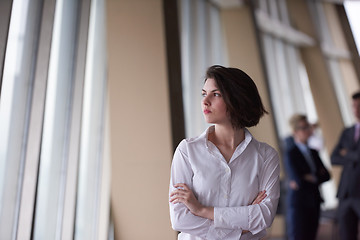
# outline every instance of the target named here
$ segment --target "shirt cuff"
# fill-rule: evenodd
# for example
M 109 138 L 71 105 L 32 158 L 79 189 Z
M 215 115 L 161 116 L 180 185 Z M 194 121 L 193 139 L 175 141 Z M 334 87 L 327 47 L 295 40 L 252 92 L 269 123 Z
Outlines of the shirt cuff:
M 215 207 L 214 210 L 214 224 L 215 228 L 239 229 L 244 230 L 249 230 L 249 208 L 247 207 L 240 207 L 232 208 L 230 207 L 226 208 Z
M 260 221 L 261 221 L 261 217 L 257 211 L 257 208 L 259 208 L 259 205 L 257 204 L 253 205 L 250 205 L 249 208 L 249 223 L 251 223 L 256 226 L 259 226 L 259 224 L 255 224 Z M 250 232 L 254 235 L 260 232 L 265 229 L 258 228 L 260 227 L 254 227 Z
M 216 226 L 212 225 L 209 230 L 206 237 L 207 240 L 217 240 L 224 239 L 229 232 L 231 232 L 231 230 L 229 229 L 219 229 L 214 227 Z

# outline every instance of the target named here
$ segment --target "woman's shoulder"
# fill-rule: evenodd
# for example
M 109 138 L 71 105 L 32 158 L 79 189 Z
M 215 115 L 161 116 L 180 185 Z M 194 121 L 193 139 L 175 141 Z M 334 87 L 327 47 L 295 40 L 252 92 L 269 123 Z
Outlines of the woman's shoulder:
M 179 143 L 177 148 L 182 151 L 186 151 L 188 148 L 196 146 L 204 142 L 205 140 L 204 136 L 200 135 L 199 136 L 186 138 L 184 139 Z
M 183 148 L 191 146 L 193 146 L 204 143 L 206 142 L 207 134 L 209 130 L 210 129 L 208 129 L 204 131 L 204 132 L 197 136 L 193 137 L 189 137 L 184 139 L 179 143 L 178 148 Z
M 253 138 L 252 140 L 254 145 L 256 148 L 256 149 L 260 155 L 267 159 L 267 158 L 271 158 L 278 155 L 277 151 L 272 146 L 265 142 L 258 141 L 257 139 Z

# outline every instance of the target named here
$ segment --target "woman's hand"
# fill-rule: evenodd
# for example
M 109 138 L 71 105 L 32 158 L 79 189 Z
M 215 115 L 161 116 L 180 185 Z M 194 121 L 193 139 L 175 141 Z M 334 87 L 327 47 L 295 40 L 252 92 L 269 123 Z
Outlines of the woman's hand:
M 173 186 L 177 189 L 170 193 L 170 202 L 174 204 L 178 203 L 182 203 L 189 209 L 192 214 L 212 220 L 214 220 L 214 208 L 212 207 L 207 207 L 201 204 L 197 199 L 192 191 L 186 184 L 182 183 L 178 183 Z M 266 191 L 264 190 L 260 192 L 259 192 L 255 199 L 253 201 L 250 205 L 260 204 L 266 197 Z M 250 231 L 244 230 L 243 233 L 246 233 Z
M 186 184 L 182 183 L 178 183 L 173 186 L 177 189 L 170 193 L 170 202 L 174 204 L 179 203 L 183 203 L 190 211 L 194 215 L 206 218 L 213 220 L 214 218 L 214 211 L 213 207 L 206 207 L 204 206 L 198 201 L 193 192 Z
M 259 192 L 257 196 L 250 205 L 253 205 L 261 203 L 266 197 L 267 195 L 266 196 L 266 191 L 264 190 L 260 192 Z

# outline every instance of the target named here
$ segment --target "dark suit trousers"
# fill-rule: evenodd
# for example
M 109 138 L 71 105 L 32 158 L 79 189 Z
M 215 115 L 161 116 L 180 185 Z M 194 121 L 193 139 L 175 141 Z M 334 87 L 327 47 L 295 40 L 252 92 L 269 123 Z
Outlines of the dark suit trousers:
M 320 210 L 320 206 L 304 206 L 300 207 L 289 207 L 287 210 L 287 226 L 288 240 L 315 240 L 317 232 L 319 220 Z
M 358 230 L 358 226 L 360 218 L 360 199 L 356 198 L 348 198 L 344 199 L 341 199 L 339 205 L 338 211 L 339 223 L 339 228 L 341 240 L 356 240 L 357 238 Z

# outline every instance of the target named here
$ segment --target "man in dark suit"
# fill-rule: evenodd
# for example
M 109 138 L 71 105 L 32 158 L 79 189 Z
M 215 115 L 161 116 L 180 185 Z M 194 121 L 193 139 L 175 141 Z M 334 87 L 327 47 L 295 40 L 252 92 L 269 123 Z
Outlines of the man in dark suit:
M 290 120 L 290 124 L 293 131 L 293 143 L 287 138 L 287 145 L 286 154 L 284 160 L 288 179 L 287 200 L 287 232 L 289 240 L 315 240 L 317 232 L 320 213 L 320 206 L 322 199 L 318 188 L 320 184 L 330 179 L 329 173 L 322 162 L 317 151 L 308 147 L 307 142 L 312 133 L 312 129 L 305 115 L 295 114 Z
M 354 115 L 357 121 L 357 123 L 351 127 L 345 129 L 342 133 L 338 143 L 335 148 L 331 156 L 331 162 L 335 165 L 342 165 L 343 169 L 337 196 L 339 200 L 338 215 L 340 235 L 342 240 L 357 240 L 358 228 L 360 216 L 360 143 L 359 139 L 360 131 L 360 91 L 352 96 L 352 107 Z

